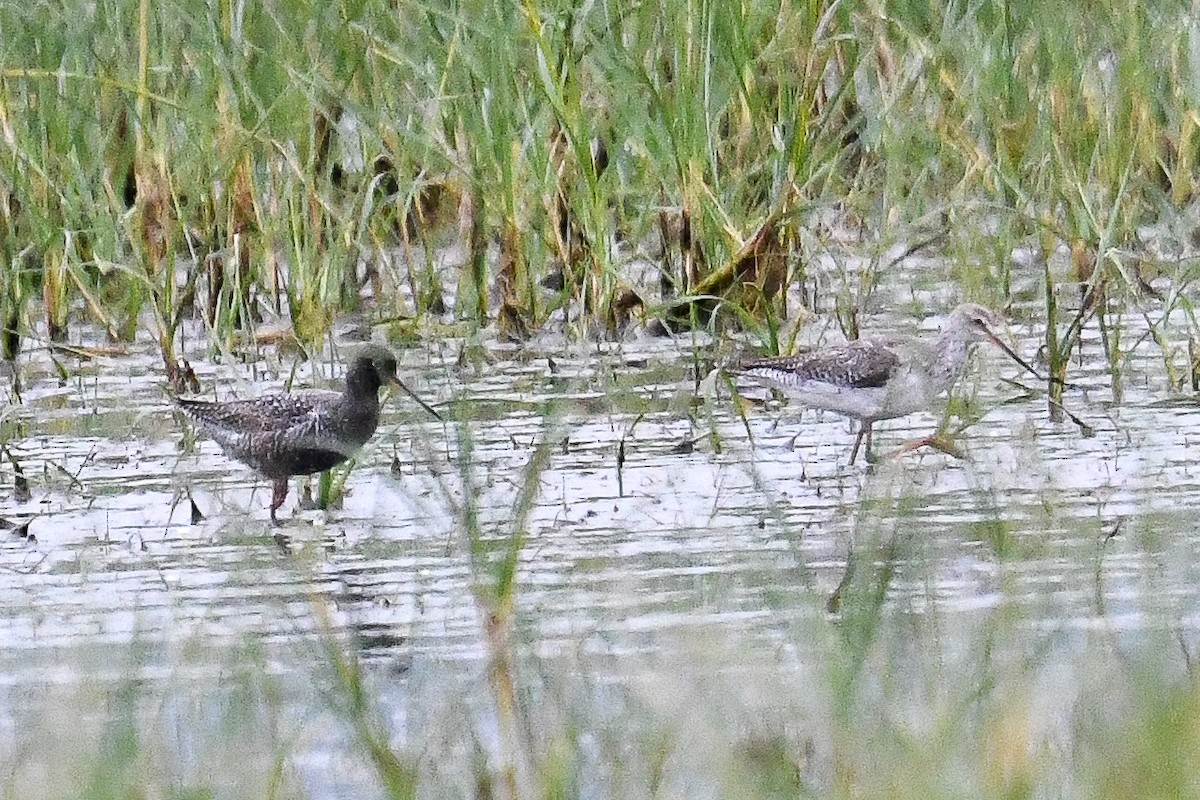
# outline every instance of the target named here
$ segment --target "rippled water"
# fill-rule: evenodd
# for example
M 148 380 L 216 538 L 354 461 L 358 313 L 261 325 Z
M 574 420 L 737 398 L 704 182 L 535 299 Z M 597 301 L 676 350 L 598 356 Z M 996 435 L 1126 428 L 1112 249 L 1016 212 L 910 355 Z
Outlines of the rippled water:
M 205 440 L 186 453 L 151 348 L 85 360 L 62 358 L 70 378 L 62 382 L 44 350 L 21 358 L 21 402 L 5 407 L 9 450 L 28 478 L 31 499 L 15 496 L 11 463 L 5 463 L 0 516 L 27 527 L 0 540 L 0 730 L 20 729 L 44 692 L 133 677 L 182 683 L 225 675 L 227 656 L 183 657 L 256 643 L 267 674 L 305 674 L 329 631 L 356 633 L 379 675 L 401 739 L 422 724 L 404 698 L 445 671 L 478 677 L 484 651 L 464 537 L 453 512 L 468 490 L 478 501 L 484 533 L 506 535 L 537 444 L 550 443 L 548 467 L 540 473 L 520 569 L 520 636 L 539 657 L 622 674 L 616 664 L 655 668 L 707 640 L 737 642 L 738 653 L 717 656 L 722 669 L 747 670 L 771 652 L 802 673 L 807 667 L 801 630 L 825 624 L 832 599 L 855 558 L 877 559 L 887 541 L 904 543 L 887 602 L 912 613 L 936 608 L 967 626 L 999 607 L 1016 608 L 1029 630 L 1084 631 L 1100 622 L 1119 632 L 1174 626 L 1185 643 L 1200 639 L 1200 540 L 1185 511 L 1200 501 L 1200 471 L 1190 454 L 1200 427 L 1200 405 L 1168 388 L 1158 347 L 1127 318 L 1124 398 L 1114 405 L 1097 329 L 1087 332 L 1067 407 L 1095 430 L 1087 437 L 1072 423 L 1051 422 L 1043 397 L 1000 380 L 1025 380 L 997 351 L 980 347 L 960 391 L 982 417 L 958 438 L 967 459 L 925 450 L 869 468 L 845 465 L 855 428 L 838 416 L 772 404 L 747 409 L 748 429 L 727 396 L 696 398 L 692 339 L 488 350 L 479 364 L 460 364 L 460 342 L 435 343 L 402 352 L 402 376 L 420 395 L 441 405 L 453 423 L 432 421 L 402 395 L 388 400 L 380 430 L 358 460 L 343 509 L 297 511 L 297 481 L 282 512 L 289 544 L 281 549 L 267 521 L 270 487 Z M 315 797 L 368 780 L 338 761 L 342 737 L 329 732 L 297 743 L 299 769 Z M 243 396 L 281 386 L 293 364 L 257 363 L 260 385 L 246 364 L 216 364 L 190 353 L 206 389 Z M 883 451 L 935 429 L 937 417 L 918 414 L 878 426 L 875 446 Z M 871 330 L 915 332 L 914 320 L 880 315 Z M 463 436 L 471 441 L 471 487 L 464 488 L 457 453 Z M 1022 353 L 1036 353 L 1035 330 L 1017 324 L 1012 331 Z M 312 707 L 311 689 L 292 687 L 296 708 Z M 323 385 L 306 364 L 297 372 L 297 385 Z M 164 712 L 182 729 L 197 711 Z M 133 645 L 147 649 L 142 656 L 103 657 Z M 188 489 L 205 519 L 191 523 Z

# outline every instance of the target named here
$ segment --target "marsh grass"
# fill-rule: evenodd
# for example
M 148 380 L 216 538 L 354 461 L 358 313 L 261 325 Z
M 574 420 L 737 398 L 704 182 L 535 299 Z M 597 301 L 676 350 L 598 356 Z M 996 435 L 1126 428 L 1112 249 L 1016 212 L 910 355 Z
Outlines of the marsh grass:
M 107 0 L 78 7 L 36 0 L 0 5 L 0 322 L 6 359 L 27 340 L 69 344 L 84 319 L 117 341 L 151 337 L 171 374 L 184 320 L 200 317 L 214 354 L 279 319 L 304 349 L 320 350 L 340 316 L 361 310 L 405 337 L 445 322 L 479 351 L 479 329 L 492 325 L 518 340 L 561 322 L 568 334 L 619 337 L 644 313 L 692 329 L 742 328 L 772 353 L 793 349 L 801 302 L 833 316 L 847 336 L 857 336 L 883 282 L 921 281 L 896 260 L 933 247 L 958 259 L 952 278 L 962 294 L 1038 311 L 1056 409 L 1085 327 L 1098 317 L 1115 392 L 1128 342 L 1123 314 L 1195 314 L 1185 291 L 1196 282 L 1191 234 L 1197 153 L 1196 21 L 1176 3 L 856 3 L 665 0 L 661 3 L 465 2 L 195 3 Z M 470 425 L 457 419 L 460 498 L 446 504 L 462 535 L 486 667 L 476 684 L 429 670 L 406 701 L 444 734 L 449 764 L 419 732 L 393 730 L 360 653 L 324 628 L 322 707 L 349 731 L 348 758 L 369 765 L 378 794 L 391 797 L 859 797 L 1200 796 L 1182 765 L 1195 763 L 1199 702 L 1191 655 L 1155 623 L 1136 649 L 1117 632 L 1045 631 L 1003 583 L 995 607 L 969 612 L 891 602 L 898 581 L 920 581 L 926 544 L 907 527 L 912 495 L 867 501 L 835 599 L 800 591 L 801 621 L 774 629 L 772 642 L 718 627 L 684 643 L 665 633 L 649 660 L 538 659 L 521 599 L 520 565 L 540 476 L 559 437 L 552 424 L 533 448 L 506 526 L 491 529 L 475 503 Z M 233 692 L 213 700 L 185 678 L 161 688 L 135 679 L 26 698 L 0 745 L 1 797 L 302 797 L 289 765 L 299 747 L 279 687 L 252 646 L 232 660 Z M 1032 550 L 1000 519 L 969 532 L 1005 564 Z M 165 733 L 160 726 L 175 702 L 224 711 Z M 1170 384 L 1184 385 L 1165 326 L 1150 324 Z M 1140 231 L 1180 229 L 1178 256 L 1159 256 Z M 658 280 L 635 285 L 630 264 L 652 242 Z M 486 699 L 487 713 L 440 701 L 466 690 Z M 1143 268 L 1173 281 L 1164 299 L 1146 291 Z M 90 710 L 86 725 L 54 724 L 68 705 Z M 1031 271 L 1013 262 L 1018 248 L 1037 252 Z
M 449 9 L 413 2 L 213 7 L 113 0 L 70 15 L 44 0 L 0 8 L 5 160 L 0 161 L 5 221 L 0 232 L 5 316 L 28 332 L 41 317 L 52 340 L 68 340 L 72 315 L 93 318 L 118 339 L 147 333 L 159 341 L 169 371 L 181 315 L 205 313 L 215 345 L 267 315 L 283 315 L 304 347 L 317 347 L 338 317 L 368 297 L 379 316 L 440 314 L 446 291 L 455 296 L 455 317 L 471 326 L 498 324 L 505 338 L 524 339 L 562 311 L 573 332 L 620 336 L 636 307 L 678 326 L 744 325 L 774 351 L 789 298 L 834 297 L 832 309 L 851 336 L 872 305 L 872 285 L 892 278 L 887 249 L 942 245 L 966 260 L 959 276 L 966 293 L 1012 301 L 1012 249 L 1037 242 L 1047 263 L 1061 247 L 1072 253 L 1073 274 L 1046 276 L 1046 341 L 1055 401 L 1082 326 L 1110 304 L 1138 301 L 1138 227 L 1183 219 L 1194 197 L 1195 92 L 1189 64 L 1194 29 L 1172 4 L 1108 4 L 1036 14 L 1028 4 L 986 2 L 946 7 L 894 2 L 883 15 L 872 4 L 668 2 L 655 5 L 472 2 Z M 832 246 L 807 230 L 832 211 L 842 226 L 861 229 L 870 266 L 853 274 L 813 275 L 807 264 Z M 663 249 L 662 286 L 630 286 L 626 248 L 657 236 Z M 464 248 L 460 268 L 448 275 L 429 269 L 431 250 L 452 235 L 455 204 Z M 549 296 L 538 285 L 557 271 L 563 289 Z M 744 250 L 765 236 L 771 246 L 749 262 Z
M 542 737 L 533 728 L 533 710 L 525 700 L 525 686 L 518 669 L 518 570 L 528 531 L 529 518 L 538 497 L 541 478 L 547 466 L 554 444 L 562 438 L 555 422 L 559 413 L 552 407 L 543 410 L 547 422 L 521 475 L 511 514 L 497 531 L 481 521 L 478 504 L 480 490 L 474 468 L 471 420 L 459 413 L 457 456 L 462 501 L 452 505 L 469 557 L 471 572 L 471 590 L 478 614 L 496 728 L 496 760 L 487 780 L 489 796 L 515 798 L 537 796 L 564 796 L 561 784 L 568 779 L 559 773 L 554 749 L 545 752 L 533 744 Z M 453 494 L 444 492 L 449 502 Z

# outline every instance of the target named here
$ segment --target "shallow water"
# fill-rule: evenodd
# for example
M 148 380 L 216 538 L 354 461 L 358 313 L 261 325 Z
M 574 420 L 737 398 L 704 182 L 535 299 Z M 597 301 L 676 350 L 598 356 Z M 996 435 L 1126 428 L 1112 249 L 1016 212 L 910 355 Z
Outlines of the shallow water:
M 926 450 L 868 468 L 846 466 L 854 426 L 838 416 L 771 404 L 749 408 L 747 428 L 727 396 L 694 399 L 692 339 L 490 350 L 486 364 L 459 366 L 457 341 L 402 352 L 402 377 L 455 422 L 432 421 L 402 395 L 388 400 L 380 430 L 357 461 L 343 509 L 297 511 L 297 480 L 283 510 L 285 548 L 266 522 L 270 487 L 205 440 L 186 453 L 150 348 L 84 361 L 63 359 L 71 378 L 62 384 L 44 351 L 21 359 L 22 404 L 8 406 L 9 449 L 29 480 L 31 499 L 15 497 L 11 464 L 5 463 L 0 516 L 29 527 L 0 541 L 0 730 L 22 731 L 50 696 L 133 679 L 185 687 L 221 679 L 232 669 L 229 653 L 254 642 L 255 665 L 283 679 L 285 706 L 302 718 L 318 702 L 304 677 L 319 669 L 320 644 L 328 635 L 357 634 L 402 746 L 425 740 L 439 725 L 413 691 L 445 699 L 478 682 L 485 653 L 466 540 L 453 509 L 474 496 L 485 536 L 505 536 L 537 444 L 549 442 L 548 466 L 540 473 L 519 574 L 519 637 L 536 659 L 620 685 L 703 655 L 717 672 L 752 673 L 772 658 L 792 677 L 813 669 L 806 633 L 829 624 L 831 603 L 852 559 L 874 564 L 898 551 L 887 600 L 900 614 L 939 612 L 946 628 L 968 628 L 1001 608 L 1035 641 L 1063 642 L 1098 625 L 1124 636 L 1171 628 L 1186 647 L 1200 640 L 1200 538 L 1185 514 L 1200 498 L 1200 471 L 1189 454 L 1200 429 L 1200 403 L 1169 391 L 1156 345 L 1143 340 L 1127 359 L 1123 402 L 1114 405 L 1097 331 L 1091 330 L 1067 404 L 1095 430 L 1087 437 L 1071 422 L 1051 422 L 1044 399 L 1000 380 L 1025 380 L 999 352 L 980 347 L 959 390 L 982 416 L 959 437 L 965 460 Z M 301 783 L 317 798 L 371 785 L 371 775 L 345 754 L 346 737 L 332 729 L 300 737 L 292 754 Z M 264 383 L 251 385 L 250 366 L 212 363 L 190 353 L 206 390 L 243 396 L 281 386 L 293 364 L 258 364 Z M 919 414 L 879 426 L 875 445 L 882 451 L 933 431 L 939 419 Z M 457 452 L 463 437 L 471 442 L 471 487 L 464 489 Z M 912 320 L 878 316 L 871 330 L 914 332 Z M 486 696 L 457 699 L 488 730 Z M 1021 353 L 1036 352 L 1033 330 L 1016 325 L 1013 332 Z M 197 708 L 176 713 L 162 710 L 182 732 Z M 189 490 L 205 518 L 193 525 L 183 490 Z M 325 385 L 303 366 L 297 385 Z

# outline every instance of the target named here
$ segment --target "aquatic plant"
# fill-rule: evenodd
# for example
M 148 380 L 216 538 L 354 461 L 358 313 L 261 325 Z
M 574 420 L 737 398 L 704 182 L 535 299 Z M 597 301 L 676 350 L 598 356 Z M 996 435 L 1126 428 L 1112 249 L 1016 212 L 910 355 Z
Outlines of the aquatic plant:
M 854 4 L 759 2 L 744 5 L 666 0 L 664 7 L 470 2 L 451 12 L 408 2 L 304 3 L 281 15 L 270 3 L 241 10 L 123 0 L 91 7 L 65 21 L 48 0 L 0 8 L 3 149 L 5 315 L 28 332 L 40 318 L 50 340 L 69 340 L 72 315 L 92 318 L 115 338 L 136 336 L 146 307 L 169 369 L 180 314 L 203 313 L 218 348 L 265 315 L 282 314 L 305 347 L 321 342 L 336 316 L 369 298 L 378 316 L 441 314 L 448 280 L 458 320 L 470 326 L 497 324 L 503 337 L 521 340 L 563 310 L 573 332 L 615 336 L 647 314 L 675 327 L 713 325 L 713 314 L 773 337 L 790 295 L 816 304 L 826 297 L 851 337 L 878 281 L 890 279 L 895 254 L 937 245 L 968 255 L 958 277 L 972 293 L 1012 299 L 1012 250 L 1036 241 L 1047 264 L 1069 250 L 1074 274 L 1046 274 L 1047 348 L 1055 400 L 1080 329 L 1097 312 L 1115 334 L 1121 308 L 1142 290 L 1128 253 L 1151 257 L 1136 239 L 1139 225 L 1178 219 L 1194 195 L 1195 95 L 1186 70 L 1192 30 L 1168 4 L 1110 5 L 1042 14 L 1012 3 L 941 7 L 916 2 L 892 3 L 886 16 Z M 836 249 L 820 231 L 830 223 L 861 233 L 868 266 L 830 275 L 811 270 L 812 261 Z M 635 252 L 657 239 L 662 254 L 659 284 L 634 285 Z M 458 234 L 464 246 L 457 271 L 439 270 L 441 244 Z M 1063 282 L 1081 292 L 1063 320 Z M 1110 363 L 1119 370 L 1119 338 L 1113 336 Z

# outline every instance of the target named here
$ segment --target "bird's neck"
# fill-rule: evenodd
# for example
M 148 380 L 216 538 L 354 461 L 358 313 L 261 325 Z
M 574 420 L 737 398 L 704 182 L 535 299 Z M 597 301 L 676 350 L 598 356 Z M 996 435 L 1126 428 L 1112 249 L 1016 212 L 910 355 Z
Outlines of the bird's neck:
M 356 402 L 378 403 L 378 391 L 380 387 L 380 383 L 373 375 L 365 374 L 353 370 L 346 378 L 345 396 Z
M 932 362 L 929 366 L 930 374 L 938 385 L 941 392 L 950 388 L 964 370 L 970 352 L 971 342 L 953 331 L 945 331 L 935 339 L 932 349 Z

